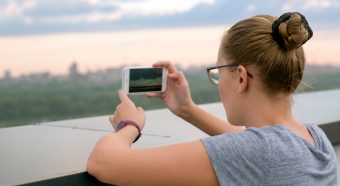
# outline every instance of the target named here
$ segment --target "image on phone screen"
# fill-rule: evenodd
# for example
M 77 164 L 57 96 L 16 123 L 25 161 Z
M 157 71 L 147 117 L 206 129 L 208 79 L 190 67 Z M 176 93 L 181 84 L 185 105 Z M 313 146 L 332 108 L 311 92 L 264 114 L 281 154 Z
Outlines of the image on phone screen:
M 161 91 L 162 89 L 162 85 L 163 69 L 161 68 L 147 68 L 143 69 L 130 69 L 130 71 L 129 92 L 133 93 L 134 92 L 144 92 Z

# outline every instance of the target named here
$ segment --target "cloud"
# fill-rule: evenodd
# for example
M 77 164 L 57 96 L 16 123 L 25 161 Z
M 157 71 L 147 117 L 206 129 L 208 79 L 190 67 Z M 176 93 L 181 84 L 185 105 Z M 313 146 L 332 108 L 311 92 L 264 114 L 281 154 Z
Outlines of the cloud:
M 278 16 L 283 13 L 289 11 L 298 11 L 306 15 L 311 24 L 318 27 L 331 28 L 338 27 L 340 20 L 336 18 L 340 16 L 340 1 L 336 0 L 289 0 L 285 1 L 275 0 L 257 0 L 259 1 L 245 0 L 236 1 L 230 0 L 122 0 L 0 0 L 0 35 L 35 34 L 46 33 L 88 31 L 105 31 L 119 29 L 148 28 L 161 27 L 184 26 L 223 25 L 231 24 L 241 19 L 258 14 L 266 14 Z
M 246 12 L 248 12 L 249 13 L 254 11 L 255 9 L 256 11 L 256 5 L 252 4 L 248 4 L 246 7 Z
M 76 15 L 68 16 L 56 16 L 52 17 L 38 18 L 34 20 L 31 21 L 40 23 L 49 24 L 53 23 L 54 24 L 65 24 L 63 23 L 72 24 L 88 22 L 91 23 L 106 21 L 115 21 L 120 19 L 123 15 L 122 11 L 115 11 L 107 13 L 96 11 L 85 14 Z
M 290 0 L 283 4 L 282 10 L 287 11 L 293 10 L 299 7 L 300 8 L 301 6 L 301 10 L 306 11 L 320 11 L 324 9 L 330 9 L 328 8 L 336 9 L 340 9 L 340 2 L 337 0 L 307 0 L 309 1 L 301 0 Z
M 19 2 L 14 0 L 6 0 L 6 1 L 0 4 L 0 19 L 5 19 L 9 17 L 18 16 L 22 15 L 25 11 L 35 8 L 37 4 L 37 0 L 27 0 Z
M 8 18 L 19 17 L 19 19 L 22 23 L 30 25 L 35 23 L 52 24 L 72 24 L 88 22 L 90 23 L 106 21 L 116 21 L 125 16 L 136 16 L 165 15 L 181 13 L 189 11 L 196 6 L 203 3 L 208 4 L 212 4 L 216 0 L 188 0 L 184 1 L 180 0 L 140 0 L 136 1 L 116 0 L 71 0 L 73 1 L 65 0 L 27 0 L 23 1 L 15 0 L 7 0 L 5 4 L 0 5 L 0 18 Z
M 150 1 L 130 1 L 126 2 L 122 1 L 121 2 L 117 2 L 117 6 L 124 12 L 127 14 L 146 15 L 163 15 L 181 13 L 189 11 L 194 7 L 198 5 L 203 3 L 208 4 L 213 4 L 215 0 L 185 0 L 187 1 L 179 0 L 164 0 L 152 1 L 148 0 Z

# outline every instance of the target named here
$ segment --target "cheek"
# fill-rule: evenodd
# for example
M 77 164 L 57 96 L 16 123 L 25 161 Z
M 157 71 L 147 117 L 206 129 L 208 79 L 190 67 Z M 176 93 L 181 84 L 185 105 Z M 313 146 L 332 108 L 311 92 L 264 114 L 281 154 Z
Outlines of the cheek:
M 233 91 L 233 87 L 231 79 L 227 81 L 227 79 L 222 79 L 224 78 L 220 79 L 219 88 L 220 97 L 226 112 L 227 118 L 230 123 L 233 117 L 233 107 L 234 101 Z
M 227 110 L 229 101 L 230 97 L 229 99 L 230 96 L 229 93 L 230 95 L 229 89 L 225 82 L 224 81 L 223 77 L 222 79 L 221 77 L 219 84 L 219 91 L 221 100 L 226 110 Z
M 228 98 L 231 93 L 232 87 L 232 79 L 228 76 L 224 74 L 220 74 L 219 85 L 219 90 L 221 98 L 221 100 Z
M 229 94 L 231 93 L 229 92 L 228 91 L 228 87 L 224 85 L 224 86 L 220 84 L 219 87 L 220 94 L 220 98 L 222 102 L 223 106 L 225 110 L 226 115 L 228 122 L 232 123 L 232 117 L 233 119 L 232 114 L 233 116 L 232 111 L 232 107 L 231 98 Z

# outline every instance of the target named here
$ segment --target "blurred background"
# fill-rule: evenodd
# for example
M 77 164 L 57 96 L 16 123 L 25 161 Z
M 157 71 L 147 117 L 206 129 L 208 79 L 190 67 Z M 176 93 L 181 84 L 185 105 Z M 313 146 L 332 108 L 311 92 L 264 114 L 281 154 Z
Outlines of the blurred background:
M 194 101 L 199 104 L 219 101 L 218 89 L 210 84 L 205 71 L 206 67 L 215 64 L 219 42 L 224 32 L 237 21 L 258 14 L 267 14 L 279 17 L 283 12 L 298 11 L 305 15 L 314 32 L 314 37 L 304 45 L 307 61 L 304 80 L 298 92 L 340 88 L 340 1 L 336 0 L 242 0 L 236 1 L 226 0 L 64 0 L 0 0 L 0 127 L 8 127 L 57 120 L 111 114 L 118 102 L 117 92 L 121 85 L 121 67 L 129 65 L 150 65 L 160 60 L 170 60 L 180 69 L 184 71 L 190 85 Z M 137 104 L 147 109 L 164 108 L 163 104 L 158 100 L 149 99 L 144 96 L 130 96 Z

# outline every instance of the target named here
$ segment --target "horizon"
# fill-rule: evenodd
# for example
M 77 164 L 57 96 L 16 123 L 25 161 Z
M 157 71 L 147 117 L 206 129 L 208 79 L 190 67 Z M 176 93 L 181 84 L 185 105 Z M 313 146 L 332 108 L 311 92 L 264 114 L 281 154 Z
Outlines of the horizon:
M 37 71 L 21 74 L 14 76 L 11 71 L 6 70 L 2 72 L 2 76 L 0 72 L 0 80 L 5 80 L 5 74 L 8 72 L 10 73 L 10 78 L 14 80 L 27 77 L 27 76 L 34 75 L 41 75 L 46 74 L 50 77 L 67 77 L 71 75 L 70 73 L 70 69 L 73 64 L 79 65 L 77 61 L 72 61 L 63 73 L 52 73 L 49 71 Z M 102 68 L 94 69 L 80 70 L 78 66 L 77 69 L 78 76 L 89 75 L 92 73 L 98 73 L 109 70 L 116 70 L 121 69 L 125 67 L 124 65 L 119 65 L 121 66 L 109 66 Z M 339 69 L 340 69 L 340 64 L 323 64 L 313 63 L 309 64 L 307 63 L 305 67 L 305 71 L 309 69 L 310 67 L 313 71 L 316 68 L 320 70 L 330 70 L 330 69 L 334 70 L 334 68 Z M 173 63 L 174 65 L 178 67 L 182 70 L 186 71 L 193 67 L 193 68 L 202 67 L 202 69 L 205 67 L 211 66 L 215 65 L 213 63 L 201 64 L 195 64 L 183 66 L 181 63 Z M 139 65 L 131 64 L 128 66 L 142 66 L 143 65 Z

